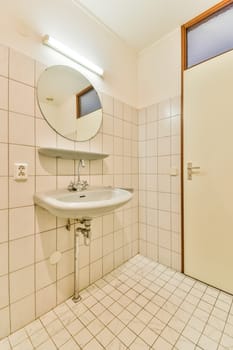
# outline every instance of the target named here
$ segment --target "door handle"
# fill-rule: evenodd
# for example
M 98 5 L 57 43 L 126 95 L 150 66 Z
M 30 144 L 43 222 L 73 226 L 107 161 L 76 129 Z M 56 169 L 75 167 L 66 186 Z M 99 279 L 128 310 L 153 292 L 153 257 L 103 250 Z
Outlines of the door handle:
M 195 174 L 195 170 L 200 170 L 200 167 L 196 166 L 194 167 L 192 166 L 192 162 L 188 162 L 187 165 L 187 176 L 188 180 L 192 180 L 192 175 Z

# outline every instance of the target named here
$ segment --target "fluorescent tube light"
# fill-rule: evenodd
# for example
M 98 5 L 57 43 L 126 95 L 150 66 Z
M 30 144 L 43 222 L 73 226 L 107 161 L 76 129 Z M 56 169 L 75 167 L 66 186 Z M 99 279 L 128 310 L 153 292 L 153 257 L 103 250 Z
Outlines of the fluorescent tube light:
M 102 68 L 99 67 L 85 58 L 79 55 L 68 47 L 48 35 L 44 36 L 42 41 L 44 45 L 45 45 L 51 48 L 84 67 L 98 75 L 102 77 L 104 72 Z

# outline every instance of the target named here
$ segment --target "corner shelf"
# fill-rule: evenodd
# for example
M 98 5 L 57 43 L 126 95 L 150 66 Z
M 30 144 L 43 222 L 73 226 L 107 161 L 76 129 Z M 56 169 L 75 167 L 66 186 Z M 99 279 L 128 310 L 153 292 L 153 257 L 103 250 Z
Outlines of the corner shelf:
M 98 160 L 103 159 L 109 156 L 108 154 L 97 153 L 89 152 L 84 151 L 72 150 L 57 148 L 46 148 L 42 147 L 38 149 L 39 153 L 48 157 L 58 158 L 74 160 L 81 160 L 79 159 L 88 160 Z

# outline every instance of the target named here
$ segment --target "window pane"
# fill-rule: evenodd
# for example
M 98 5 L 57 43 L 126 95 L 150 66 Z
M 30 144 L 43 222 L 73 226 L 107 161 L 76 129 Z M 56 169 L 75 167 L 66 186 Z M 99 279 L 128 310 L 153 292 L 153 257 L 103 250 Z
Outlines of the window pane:
M 188 68 L 194 65 L 216 56 L 232 49 L 233 49 L 233 5 L 229 5 L 229 6 L 209 17 L 205 20 L 201 22 L 194 26 L 190 27 L 187 31 L 187 66 Z
M 89 91 L 81 96 L 80 97 L 80 117 L 83 116 L 84 116 L 97 110 L 101 108 L 100 100 L 97 94 L 97 93 L 94 89 L 94 88 Z

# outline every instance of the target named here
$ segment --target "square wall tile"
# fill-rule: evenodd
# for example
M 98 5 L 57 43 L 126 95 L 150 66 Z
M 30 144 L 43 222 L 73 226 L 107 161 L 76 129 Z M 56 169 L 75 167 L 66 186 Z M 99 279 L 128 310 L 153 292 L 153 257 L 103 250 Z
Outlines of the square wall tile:
M 34 266 L 29 266 L 29 267 L 19 270 L 10 274 L 9 279 L 10 277 L 10 302 L 13 303 L 33 293 L 34 293 Z
M 0 276 L 2 276 L 8 273 L 8 243 L 1 243 L 0 246 Z
M 8 178 L 6 177 L 0 177 L 0 194 L 1 192 L 0 199 L 0 209 L 4 209 L 8 208 Z
M 36 243 L 35 241 L 36 247 L 36 261 L 38 262 L 49 258 L 56 250 L 56 230 L 52 230 L 50 231 L 46 231 L 42 233 L 36 235 Z
M 102 229 L 103 225 L 102 221 L 102 217 L 97 217 L 99 218 L 94 218 L 91 223 L 92 229 L 92 239 L 94 239 L 98 238 L 102 236 Z
M 36 290 L 39 290 L 49 285 L 50 285 L 56 281 L 56 265 L 51 265 L 49 261 L 50 260 L 46 260 L 36 264 Z
M 9 49 L 6 47 L 2 45 L 0 45 L 0 75 L 7 77 L 8 77 L 8 63 L 9 53 Z
M 102 254 L 103 254 L 102 251 L 102 239 L 94 239 L 96 240 L 92 240 L 92 243 L 90 247 L 90 261 L 91 263 L 101 258 Z
M 95 152 L 100 152 L 101 154 L 102 150 L 102 134 L 100 133 L 98 133 L 95 137 L 90 140 L 90 151 Z
M 160 210 L 159 213 L 159 226 L 161 229 L 170 230 L 171 228 L 171 213 L 167 211 L 164 211 Z
M 131 139 L 132 129 L 132 124 L 128 122 L 123 122 L 123 138 L 126 139 Z
M 3 110 L 0 110 L 0 126 L 1 124 L 0 133 L 0 142 L 7 143 L 8 141 L 8 112 Z
M 171 251 L 167 249 L 165 249 L 161 247 L 159 247 L 159 262 L 164 265 L 167 266 L 171 267 Z
M 65 252 L 62 255 L 62 257 L 57 266 L 57 275 L 58 279 L 60 279 L 74 272 L 74 251 L 72 250 L 69 251 Z
M 112 155 L 113 154 L 113 150 L 114 142 L 113 144 L 114 137 L 111 135 L 107 135 L 103 134 L 103 153 L 104 153 Z
M 171 248 L 172 246 L 172 251 L 173 251 L 177 253 L 181 254 L 181 235 L 178 233 L 172 232 L 172 243 Z
M 24 238 L 23 238 L 11 241 L 10 241 L 9 245 L 10 257 L 9 261 L 10 263 L 10 271 L 12 272 L 32 264 L 34 263 L 34 236 L 29 236 Z M 26 250 L 27 254 L 24 254 Z
M 114 155 L 123 156 L 123 139 L 119 137 L 114 137 Z
M 181 152 L 181 137 L 179 136 L 172 136 L 171 141 L 171 152 L 173 155 L 176 154 L 180 154 Z
M 116 268 L 122 264 L 124 260 L 123 252 L 123 248 L 122 248 L 118 249 L 118 250 L 114 252 L 114 268 Z
M 93 283 L 102 277 L 102 259 L 101 259 L 99 260 L 98 260 L 90 265 L 90 283 Z
M 158 130 L 157 131 L 158 126 L 157 122 L 155 122 L 147 124 L 147 138 L 146 138 L 147 140 L 152 139 L 153 139 L 157 138 L 157 134 Z
M 79 268 L 81 269 L 86 266 L 89 265 L 90 261 L 90 249 L 89 247 L 84 245 L 80 245 L 79 248 Z
M 81 290 L 87 287 L 90 283 L 89 272 L 90 270 L 89 265 L 79 270 L 79 282 L 80 290 Z
M 180 254 L 173 252 L 172 253 L 172 268 L 177 271 L 181 272 L 181 263 L 182 257 L 181 259 L 181 254 Z
M 12 240 L 35 234 L 34 233 L 34 206 L 30 206 L 28 207 L 24 207 L 12 209 L 9 210 L 9 234 L 10 240 Z
M 171 190 L 171 180 L 169 175 L 158 175 L 158 191 L 161 192 L 170 192 Z
M 27 180 L 27 181 L 22 182 L 18 182 L 13 179 L 14 178 L 9 178 L 9 196 L 10 194 L 9 201 L 9 207 L 11 208 L 23 206 L 29 206 L 34 204 L 33 200 L 33 196 L 35 192 L 35 183 L 34 185 L 35 180 L 34 176 L 29 176 Z
M 168 175 L 170 174 L 171 160 L 170 156 L 159 156 L 158 159 L 158 174 L 164 174 Z
M 0 76 L 0 92 L 1 90 L 0 99 L 0 109 L 8 110 L 8 79 Z
M 9 116 L 9 141 L 10 143 L 26 145 L 32 146 L 35 144 L 34 133 L 34 118 L 32 117 L 27 116 L 14 113 L 10 113 Z M 27 130 L 27 132 L 24 131 Z
M 145 178 L 146 180 L 146 189 L 149 191 L 157 191 L 158 185 L 157 183 L 158 181 L 157 175 L 153 174 L 152 175 L 148 174 L 148 176 L 147 174 Z
M 56 306 L 56 284 L 51 284 L 51 285 L 40 290 L 36 293 L 36 317 L 39 317 L 47 312 Z
M 36 225 L 36 233 L 38 233 L 54 229 L 55 227 L 56 229 L 56 217 L 51 214 L 46 210 L 37 206 L 36 207 L 36 213 L 35 217 Z
M 158 121 L 158 137 L 163 137 L 170 136 L 171 134 L 171 123 L 170 118 L 168 119 L 166 119 Z
M 56 132 L 49 126 L 45 120 L 41 119 L 36 119 L 36 145 L 42 147 L 56 147 Z
M 171 250 L 171 231 L 167 231 L 165 230 L 159 229 L 159 246 L 165 248 L 169 250 Z
M 0 218 L 1 226 L 0 239 L 0 243 L 2 243 L 8 241 L 8 210 L 0 210 Z
M 159 208 L 160 210 L 169 211 L 171 210 L 171 195 L 168 193 L 159 193 Z
M 65 277 L 57 282 L 57 304 L 58 304 L 66 300 L 72 296 L 74 291 L 74 275 L 72 274 L 70 275 Z
M 123 119 L 129 122 L 132 122 L 133 120 L 133 108 L 127 104 L 124 104 L 123 106 L 124 108 L 123 115 L 124 113 L 123 118 Z
M 158 153 L 158 144 L 157 139 L 150 139 L 152 140 L 147 140 L 146 143 L 146 155 L 147 157 L 156 156 Z
M 57 162 L 57 174 L 60 175 L 74 175 L 75 171 L 74 166 L 74 161 L 72 160 L 62 159 L 58 159 Z
M 180 233 L 181 227 L 181 216 L 180 214 L 172 213 L 172 231 L 179 233 Z
M 103 273 L 104 275 L 112 271 L 114 267 L 114 257 L 112 252 L 111 254 L 109 254 L 103 257 Z
M 123 120 L 119 118 L 116 118 L 115 116 L 114 121 L 114 135 L 118 137 L 123 137 Z
M 10 79 L 16 80 L 29 85 L 34 86 L 34 71 L 35 61 L 30 58 L 16 51 L 11 49 L 10 51 L 9 70 L 9 75 Z
M 158 224 L 158 219 L 157 217 L 158 211 L 154 209 L 148 208 L 147 209 L 147 221 L 146 221 L 148 225 L 156 227 Z
M 113 126 L 114 120 L 112 116 L 113 115 L 109 115 L 104 113 L 103 116 L 103 133 L 105 134 L 112 135 L 113 133 Z
M 158 139 L 158 154 L 159 156 L 170 155 L 171 153 L 171 138 L 169 137 L 163 137 Z
M 5 307 L 7 308 L 0 309 L 0 339 L 5 337 L 9 335 L 10 333 L 10 320 L 9 311 L 9 307 Z
M 8 145 L 4 143 L 0 143 L 0 165 L 1 163 L 0 170 L 0 176 L 8 176 Z
M 180 119 L 181 119 L 180 115 L 176 116 L 171 118 L 171 134 L 174 135 L 180 135 L 181 131 Z
M 158 170 L 157 165 L 157 157 L 148 157 L 146 160 L 146 170 L 147 174 L 157 174 Z
M 123 230 L 118 230 L 120 231 L 115 231 L 113 235 L 114 235 L 114 248 L 115 250 L 120 248 L 123 247 L 123 241 L 124 243 L 123 234 Z
M 13 112 L 34 116 L 34 107 L 35 93 L 34 88 L 30 87 L 30 86 L 13 81 L 9 80 L 9 110 Z
M 71 228 L 71 231 L 68 231 L 65 226 L 57 229 L 57 249 L 62 252 L 72 249 L 74 246 L 74 235 L 73 228 Z
M 5 307 L 9 304 L 9 282 L 8 275 L 7 275 L 0 277 L 0 309 L 1 309 Z M 1 320 L 0 322 L 1 324 Z
M 147 208 L 157 209 L 158 207 L 158 193 L 154 191 L 148 191 L 146 197 L 147 197 L 146 200 L 146 204 Z
M 177 194 L 172 194 L 171 197 L 171 208 L 172 212 L 179 213 L 180 213 L 181 209 L 181 196 Z
M 23 327 L 35 319 L 35 299 L 34 294 L 31 295 L 11 305 L 10 309 L 11 315 L 11 331 L 14 332 L 19 329 Z
M 56 158 L 52 158 L 44 156 L 38 153 L 37 149 L 35 154 L 36 160 L 36 175 L 56 175 Z
M 101 175 L 103 172 L 103 164 L 102 160 L 92 160 L 94 161 L 90 161 L 90 174 L 93 175 Z
M 55 190 L 57 186 L 57 181 L 56 176 L 36 176 L 36 192 L 43 192 L 48 191 Z M 68 187 L 66 186 L 58 186 L 59 188 L 64 187 Z M 69 181 L 67 181 L 66 183 L 68 186 L 69 182 Z

